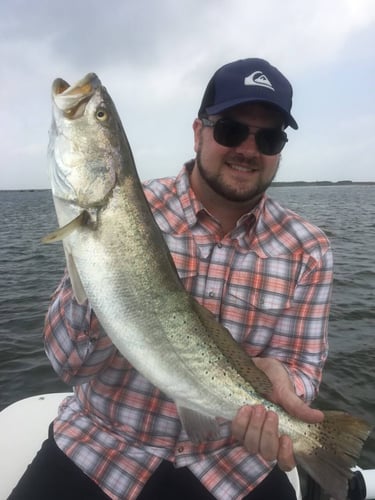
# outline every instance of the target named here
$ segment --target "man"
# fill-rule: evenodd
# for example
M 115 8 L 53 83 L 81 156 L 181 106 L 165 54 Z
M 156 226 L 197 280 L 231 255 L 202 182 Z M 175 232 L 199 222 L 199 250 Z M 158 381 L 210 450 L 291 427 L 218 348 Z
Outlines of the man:
M 320 230 L 265 195 L 278 169 L 281 151 L 287 141 L 285 127 L 298 128 L 291 114 L 292 89 L 286 78 L 275 68 L 262 59 L 246 59 L 227 64 L 218 70 L 209 82 L 193 127 L 196 158 L 185 165 L 177 178 L 158 179 L 145 184 L 145 193 L 169 247 L 184 286 L 223 323 L 273 383 L 272 399 L 292 414 L 308 422 L 319 422 L 324 416 L 306 404 L 316 396 L 327 351 L 327 325 L 332 278 L 332 257 L 328 241 Z M 63 403 L 42 449 L 10 498 L 67 499 L 243 499 L 295 499 L 295 494 L 283 471 L 294 467 L 292 443 L 287 436 L 279 436 L 277 415 L 261 406 L 240 408 L 234 421 L 221 424 L 219 437 L 197 445 L 191 442 L 182 429 L 174 403 L 140 375 L 116 349 L 100 326 L 88 303 L 79 307 L 73 296 L 69 277 L 65 275 L 53 298 L 46 320 L 45 335 L 46 351 L 53 366 L 62 379 L 75 387 L 75 395 Z

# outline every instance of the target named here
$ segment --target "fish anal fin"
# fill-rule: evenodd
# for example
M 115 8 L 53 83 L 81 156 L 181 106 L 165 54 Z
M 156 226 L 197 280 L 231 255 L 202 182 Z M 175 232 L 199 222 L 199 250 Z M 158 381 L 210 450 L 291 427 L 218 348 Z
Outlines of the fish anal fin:
M 73 232 L 80 227 L 86 225 L 90 219 L 90 214 L 84 209 L 78 216 L 67 224 L 50 233 L 41 239 L 42 243 L 48 243 L 46 244 L 52 243 L 63 240 L 67 237 Z
M 228 330 L 224 326 L 219 323 L 211 312 L 205 308 L 192 298 L 192 305 L 194 309 L 199 316 L 202 323 L 209 331 L 215 343 L 220 350 L 230 361 L 235 368 L 246 381 L 259 393 L 263 395 L 267 395 L 271 393 L 272 389 L 272 383 L 262 370 L 256 367 L 252 359 L 241 346 L 233 338 Z
M 203 441 L 215 438 L 219 436 L 219 424 L 215 418 L 177 404 L 178 411 L 183 427 L 191 441 L 197 444 Z

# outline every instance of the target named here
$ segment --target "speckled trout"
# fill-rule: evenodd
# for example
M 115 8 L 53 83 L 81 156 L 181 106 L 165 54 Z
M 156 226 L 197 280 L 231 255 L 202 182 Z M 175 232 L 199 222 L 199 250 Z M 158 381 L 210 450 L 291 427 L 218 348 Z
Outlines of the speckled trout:
M 96 75 L 89 74 L 73 86 L 61 79 L 54 80 L 52 89 L 53 113 L 49 149 L 49 169 L 54 202 L 60 228 L 45 238 L 46 242 L 62 240 L 75 298 L 82 304 L 87 298 L 102 326 L 117 348 L 139 372 L 176 403 L 183 427 L 193 441 L 202 441 L 218 431 L 217 416 L 232 420 L 240 406 L 262 404 L 278 413 L 280 433 L 289 435 L 293 441 L 296 460 L 325 490 L 338 500 L 345 500 L 348 479 L 370 429 L 365 421 L 340 412 L 325 412 L 324 422 L 312 425 L 297 420 L 262 396 L 270 392 L 270 381 L 221 324 L 185 290 L 179 278 L 167 246 L 145 198 L 126 136 L 112 100 Z

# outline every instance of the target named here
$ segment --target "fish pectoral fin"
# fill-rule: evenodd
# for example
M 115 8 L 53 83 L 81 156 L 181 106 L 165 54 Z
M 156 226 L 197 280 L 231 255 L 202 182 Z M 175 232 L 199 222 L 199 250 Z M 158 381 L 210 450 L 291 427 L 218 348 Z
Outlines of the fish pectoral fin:
M 197 443 L 218 437 L 219 435 L 219 425 L 216 419 L 210 416 L 203 414 L 191 409 L 177 405 L 178 411 L 183 427 L 192 443 Z
M 68 272 L 70 278 L 74 296 L 77 301 L 80 305 L 84 303 L 87 299 L 87 295 L 83 286 L 73 257 L 71 253 L 64 247 Z
M 56 242 L 62 240 L 68 236 L 74 231 L 80 227 L 86 225 L 90 217 L 89 213 L 84 209 L 77 217 L 64 226 L 54 231 L 42 238 L 42 243 L 47 243 L 47 244 Z

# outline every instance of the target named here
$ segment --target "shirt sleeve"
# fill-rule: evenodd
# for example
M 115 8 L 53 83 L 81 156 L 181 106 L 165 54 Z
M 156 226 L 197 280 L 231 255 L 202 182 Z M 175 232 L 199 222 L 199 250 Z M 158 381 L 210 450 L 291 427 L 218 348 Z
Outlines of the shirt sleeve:
M 108 366 L 116 352 L 116 348 L 101 327 L 97 318 L 87 301 L 81 305 L 75 300 L 69 276 L 66 271 L 58 287 L 52 296 L 50 305 L 45 318 L 44 335 L 45 351 L 54 369 L 64 382 L 70 385 L 79 385 L 88 381 Z
M 294 385 L 297 394 L 307 402 L 312 401 L 317 396 L 324 366 L 328 352 L 328 324 L 333 277 L 333 261 L 331 248 L 327 248 L 321 255 L 319 259 L 311 258 L 308 266 L 295 287 L 292 303 L 279 318 L 272 340 L 262 355 L 276 358 L 282 362 L 287 370 Z

